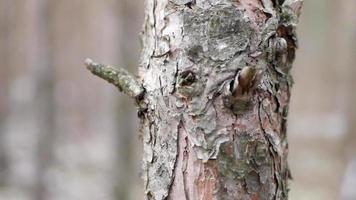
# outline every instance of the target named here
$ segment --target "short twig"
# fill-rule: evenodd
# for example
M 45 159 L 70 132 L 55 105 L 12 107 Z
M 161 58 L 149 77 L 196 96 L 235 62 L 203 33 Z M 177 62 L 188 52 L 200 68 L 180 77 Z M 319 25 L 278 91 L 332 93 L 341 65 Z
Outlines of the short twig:
M 85 64 L 88 70 L 92 72 L 95 75 L 105 80 L 114 85 L 122 92 L 128 95 L 133 98 L 137 98 L 141 96 L 143 94 L 144 90 L 141 83 L 130 73 L 125 70 L 126 69 L 121 68 L 117 68 L 112 66 L 96 63 L 90 59 L 89 58 L 85 60 Z

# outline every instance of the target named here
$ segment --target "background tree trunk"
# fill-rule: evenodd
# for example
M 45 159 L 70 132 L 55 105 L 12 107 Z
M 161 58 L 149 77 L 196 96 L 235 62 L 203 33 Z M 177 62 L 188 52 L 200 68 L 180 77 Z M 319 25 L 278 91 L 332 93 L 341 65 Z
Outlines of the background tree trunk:
M 88 83 L 92 78 L 82 67 L 83 58 L 89 55 L 93 57 L 115 63 L 121 60 L 119 43 L 121 33 L 120 22 L 122 18 L 117 6 L 118 0 L 95 1 L 91 0 L 70 0 L 56 1 L 44 0 L 14 1 L 0 0 L 0 139 L 0 199 L 21 199 L 25 200 L 36 199 L 114 199 L 114 185 L 120 184 L 113 180 L 117 176 L 116 160 L 117 156 L 116 149 L 120 134 L 117 134 L 116 121 L 116 102 L 113 97 L 117 96 L 115 88 L 106 87 L 101 81 Z M 81 98 L 88 95 L 94 98 Z M 98 105 L 93 107 L 93 103 Z
M 144 174 L 146 199 L 154 200 L 173 199 L 287 199 L 287 181 L 290 176 L 287 161 L 288 147 L 286 139 L 286 123 L 292 78 L 289 73 L 294 57 L 297 44 L 295 30 L 302 2 L 298 0 L 277 1 L 263 0 L 220 1 L 216 0 L 147 0 L 144 31 L 142 39 L 143 47 L 140 72 L 145 90 L 144 96 L 139 100 L 144 146 Z
M 341 19 L 346 21 L 348 26 L 352 27 L 346 36 L 346 34 L 342 37 L 348 36 L 352 42 L 350 45 L 350 52 L 351 53 L 347 54 L 349 59 L 344 59 L 344 62 L 347 62 L 346 66 L 353 66 L 352 69 L 346 69 L 348 74 L 347 85 L 344 85 L 348 91 L 348 102 L 347 113 L 348 117 L 347 119 L 348 131 L 340 148 L 344 151 L 345 164 L 345 171 L 341 187 L 341 196 L 340 194 L 342 200 L 349 200 L 356 199 L 356 192 L 353 186 L 356 184 L 356 154 L 355 156 L 356 149 L 355 145 L 356 139 L 356 104 L 355 106 L 356 98 L 356 94 L 354 91 L 354 87 L 356 84 L 356 80 L 354 76 L 356 72 L 356 69 L 353 64 L 356 62 L 356 59 L 353 55 L 356 50 L 356 27 L 352 26 L 351 22 L 356 20 L 356 17 L 350 9 L 351 8 L 356 6 L 356 2 L 350 0 L 340 5 L 342 12 L 341 17 L 344 17 Z M 346 46 L 347 44 L 339 42 Z

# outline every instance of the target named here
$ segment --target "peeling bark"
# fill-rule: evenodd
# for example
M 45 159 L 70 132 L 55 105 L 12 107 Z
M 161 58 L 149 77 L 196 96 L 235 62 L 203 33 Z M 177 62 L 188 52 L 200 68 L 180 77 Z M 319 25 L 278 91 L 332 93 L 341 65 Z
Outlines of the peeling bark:
M 287 199 L 287 181 L 290 176 L 287 161 L 286 120 L 292 82 L 289 72 L 293 62 L 297 45 L 295 30 L 302 1 L 227 1 L 212 0 L 208 1 L 177 0 L 173 1 L 164 0 L 160 1 L 148 0 L 146 4 L 146 21 L 142 39 L 143 45 L 141 75 L 146 92 L 143 99 L 148 108 L 142 117 L 142 127 L 144 138 L 144 171 L 146 199 L 162 200 L 169 199 Z M 246 66 L 256 71 L 246 76 Z
M 144 150 L 143 161 L 145 188 L 145 199 L 152 200 L 177 199 L 181 200 L 258 199 L 287 199 L 288 195 L 287 181 L 291 177 L 287 162 L 288 146 L 286 138 L 286 128 L 290 91 L 293 82 L 290 72 L 295 55 L 297 44 L 295 31 L 302 2 L 300 0 L 160 0 L 146 0 L 146 15 L 142 41 L 143 46 L 140 73 L 144 92 L 138 102 L 143 136 Z

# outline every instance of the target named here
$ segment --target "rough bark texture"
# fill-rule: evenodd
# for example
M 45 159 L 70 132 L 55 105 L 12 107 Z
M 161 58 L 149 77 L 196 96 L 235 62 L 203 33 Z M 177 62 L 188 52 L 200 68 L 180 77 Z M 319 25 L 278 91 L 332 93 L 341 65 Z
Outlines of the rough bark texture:
M 140 73 L 145 91 L 143 98 L 139 100 L 144 146 L 144 165 L 145 195 L 148 200 L 179 199 L 191 200 L 200 199 L 287 199 L 288 188 L 287 182 L 290 177 L 287 161 L 288 147 L 286 139 L 286 123 L 292 78 L 289 72 L 293 62 L 297 45 L 295 30 L 302 2 L 297 0 L 147 0 L 145 25 L 142 37 L 143 48 Z
M 302 4 L 302 0 L 235 0 L 146 0 L 146 14 L 144 30 L 142 37 L 143 48 L 140 72 L 142 86 L 128 72 L 113 67 L 94 63 L 90 60 L 86 62 L 88 69 L 96 75 L 112 83 L 122 91 L 135 99 L 138 104 L 143 136 L 144 150 L 143 158 L 145 187 L 145 200 L 161 200 L 170 199 L 174 200 L 267 199 L 287 199 L 288 187 L 287 182 L 290 177 L 287 161 L 288 147 L 286 136 L 286 121 L 290 96 L 290 88 L 293 82 L 290 73 L 297 46 L 295 30 Z

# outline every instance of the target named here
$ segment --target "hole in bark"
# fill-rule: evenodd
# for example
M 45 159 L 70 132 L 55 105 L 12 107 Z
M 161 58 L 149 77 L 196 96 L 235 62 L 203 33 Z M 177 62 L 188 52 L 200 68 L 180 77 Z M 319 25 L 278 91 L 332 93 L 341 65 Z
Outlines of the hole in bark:
M 151 192 L 149 192 L 147 193 L 147 197 L 149 200 L 153 199 L 153 196 Z
M 139 118 L 143 118 L 145 115 L 146 112 L 147 114 L 148 108 L 139 108 L 137 111 L 137 115 Z
M 235 80 L 233 80 L 230 82 L 229 89 L 231 93 L 233 93 L 234 83 L 235 85 Z
M 275 90 L 278 91 L 279 91 L 280 87 L 281 86 L 277 83 L 273 86 L 275 86 Z
M 281 5 L 283 4 L 285 0 L 277 0 L 280 6 Z
M 276 7 L 276 5 L 278 2 L 278 0 L 272 0 L 272 3 L 273 7 Z
M 285 0 L 273 0 L 272 3 L 273 3 L 273 7 L 277 7 L 277 5 L 282 5 L 283 4 Z
M 185 4 L 185 6 L 191 9 L 192 9 L 192 7 L 196 4 L 196 0 L 193 0 Z
M 282 25 L 277 28 L 277 35 L 280 37 L 284 38 L 287 42 L 288 60 L 290 61 L 294 60 L 295 56 L 295 49 L 297 48 L 297 44 L 294 38 L 293 27 L 289 26 L 286 26 Z
M 276 106 L 274 110 L 275 113 L 278 113 L 281 105 L 280 104 L 278 97 L 275 96 L 274 99 L 276 103 Z
M 278 36 L 283 38 L 287 41 L 288 47 L 289 48 L 296 48 L 296 44 L 294 39 L 293 38 L 293 27 L 287 27 L 283 25 L 281 25 L 277 28 L 277 32 L 276 30 Z
M 272 14 L 267 12 L 263 12 L 265 15 L 267 19 L 266 20 L 266 21 L 272 17 L 273 15 Z
M 178 85 L 183 86 L 189 86 L 193 84 L 197 79 L 193 71 L 187 70 L 189 71 L 185 71 L 180 74 L 180 84 Z

